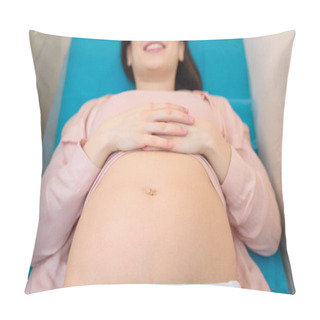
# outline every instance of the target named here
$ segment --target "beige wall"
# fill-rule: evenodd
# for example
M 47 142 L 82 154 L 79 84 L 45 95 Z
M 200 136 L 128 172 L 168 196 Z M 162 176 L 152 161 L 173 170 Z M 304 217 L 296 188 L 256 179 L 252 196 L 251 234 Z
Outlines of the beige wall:
M 43 136 L 49 113 L 55 94 L 64 60 L 68 52 L 70 44 L 71 38 L 48 35 L 34 31 L 30 31 L 29 35 L 32 54 L 35 68 L 37 83 L 37 87 L 39 99 L 39 103 L 41 108 L 41 120 L 42 136 Z
M 250 85 L 252 97 L 256 104 L 255 113 L 255 122 L 259 156 L 262 160 L 266 168 L 269 172 L 270 178 L 276 191 L 280 205 L 283 207 L 282 200 L 281 169 L 281 160 L 283 124 L 284 106 L 292 46 L 295 35 L 295 31 L 290 31 L 279 34 L 255 38 L 244 39 L 244 43 L 249 71 Z
M 255 38 L 244 39 L 244 44 L 247 58 L 252 98 L 255 102 L 255 126 L 259 156 L 263 162 L 268 172 L 276 194 L 281 214 L 283 231 L 280 249 L 282 259 L 288 282 L 290 292 L 295 292 L 290 263 L 286 247 L 285 228 L 285 219 L 282 188 L 282 147 L 283 125 L 284 108 L 286 92 L 288 73 L 290 64 L 293 41 L 295 37 L 295 31 L 289 31 L 280 34 Z

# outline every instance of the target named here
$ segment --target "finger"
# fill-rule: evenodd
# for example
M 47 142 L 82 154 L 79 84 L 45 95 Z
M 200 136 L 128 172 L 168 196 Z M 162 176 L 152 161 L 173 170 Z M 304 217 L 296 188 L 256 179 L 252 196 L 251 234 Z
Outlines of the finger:
M 166 135 L 185 136 L 188 132 L 188 131 L 187 127 L 175 124 L 176 123 L 158 122 L 151 122 L 147 123 L 146 128 L 147 132 L 153 134 Z
M 171 149 L 173 145 L 172 141 L 169 140 L 164 138 L 159 137 L 155 135 L 152 135 L 148 134 L 144 136 L 143 142 L 145 146 L 158 148 L 167 149 Z
M 142 150 L 145 151 L 153 151 L 162 150 L 164 149 L 157 148 L 146 146 L 147 147 L 143 147 Z
M 149 120 L 152 121 L 160 121 L 173 122 L 177 122 L 187 124 L 193 124 L 194 120 L 192 116 L 185 112 L 178 110 L 170 108 L 164 108 L 162 109 L 154 110 L 149 116 Z

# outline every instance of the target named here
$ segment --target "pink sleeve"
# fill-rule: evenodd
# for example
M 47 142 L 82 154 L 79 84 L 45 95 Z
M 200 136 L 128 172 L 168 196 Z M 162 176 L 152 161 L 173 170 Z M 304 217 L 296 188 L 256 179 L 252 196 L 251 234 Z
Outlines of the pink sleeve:
M 225 138 L 231 146 L 231 161 L 227 175 L 221 187 L 225 196 L 230 223 L 235 229 L 240 239 L 253 251 L 259 254 L 267 256 L 274 254 L 277 250 L 279 245 L 281 234 L 281 223 L 279 210 L 275 195 L 265 168 L 251 146 L 249 132 L 248 128 L 233 110 L 226 98 L 218 97 L 215 103 L 221 111 L 223 115 L 225 128 Z
M 67 122 L 62 131 L 61 140 L 54 153 L 49 164 L 42 177 L 40 196 L 40 212 L 38 230 L 31 264 L 33 267 L 45 261 L 45 259 L 56 253 L 65 243 L 69 237 L 74 226 L 81 213 L 86 196 L 91 186 L 101 169 L 95 166 L 89 159 L 81 147 L 86 143 L 87 135 L 87 121 L 92 111 L 97 105 L 97 100 L 91 100 L 82 106 L 80 110 Z

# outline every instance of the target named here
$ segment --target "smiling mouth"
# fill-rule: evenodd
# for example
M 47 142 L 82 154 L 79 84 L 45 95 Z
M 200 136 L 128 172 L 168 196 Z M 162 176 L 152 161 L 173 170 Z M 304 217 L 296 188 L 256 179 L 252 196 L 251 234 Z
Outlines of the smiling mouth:
M 151 42 L 149 43 L 145 46 L 144 51 L 151 52 L 158 52 L 164 49 L 165 47 L 165 45 L 163 43 L 159 42 Z

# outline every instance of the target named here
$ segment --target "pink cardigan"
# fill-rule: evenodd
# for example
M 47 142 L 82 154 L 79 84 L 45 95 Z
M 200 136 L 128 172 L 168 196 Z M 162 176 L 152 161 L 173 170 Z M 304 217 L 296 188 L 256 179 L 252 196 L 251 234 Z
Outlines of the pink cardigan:
M 243 288 L 271 291 L 261 271 L 248 254 L 246 246 L 258 254 L 267 256 L 272 255 L 278 250 L 281 234 L 281 226 L 279 210 L 274 193 L 267 174 L 261 162 L 251 147 L 248 127 L 243 123 L 225 98 L 211 95 L 201 91 L 149 91 L 132 90 L 114 95 L 107 95 L 101 98 L 88 101 L 80 109 L 66 124 L 62 132 L 61 139 L 42 178 L 40 198 L 40 215 L 37 235 L 31 264 L 33 268 L 27 283 L 25 293 L 32 293 L 62 287 L 66 270 L 68 256 L 76 224 L 85 203 L 110 164 L 126 152 L 119 151 L 112 154 L 105 163 L 102 169 L 97 168 L 88 158 L 81 148 L 100 123 L 106 118 L 147 101 L 170 102 L 186 106 L 192 116 L 206 119 L 213 122 L 231 146 L 231 160 L 229 170 L 222 186 L 218 181 L 212 168 L 202 155 L 195 155 L 204 166 L 226 209 L 232 232 L 236 252 L 238 279 Z

